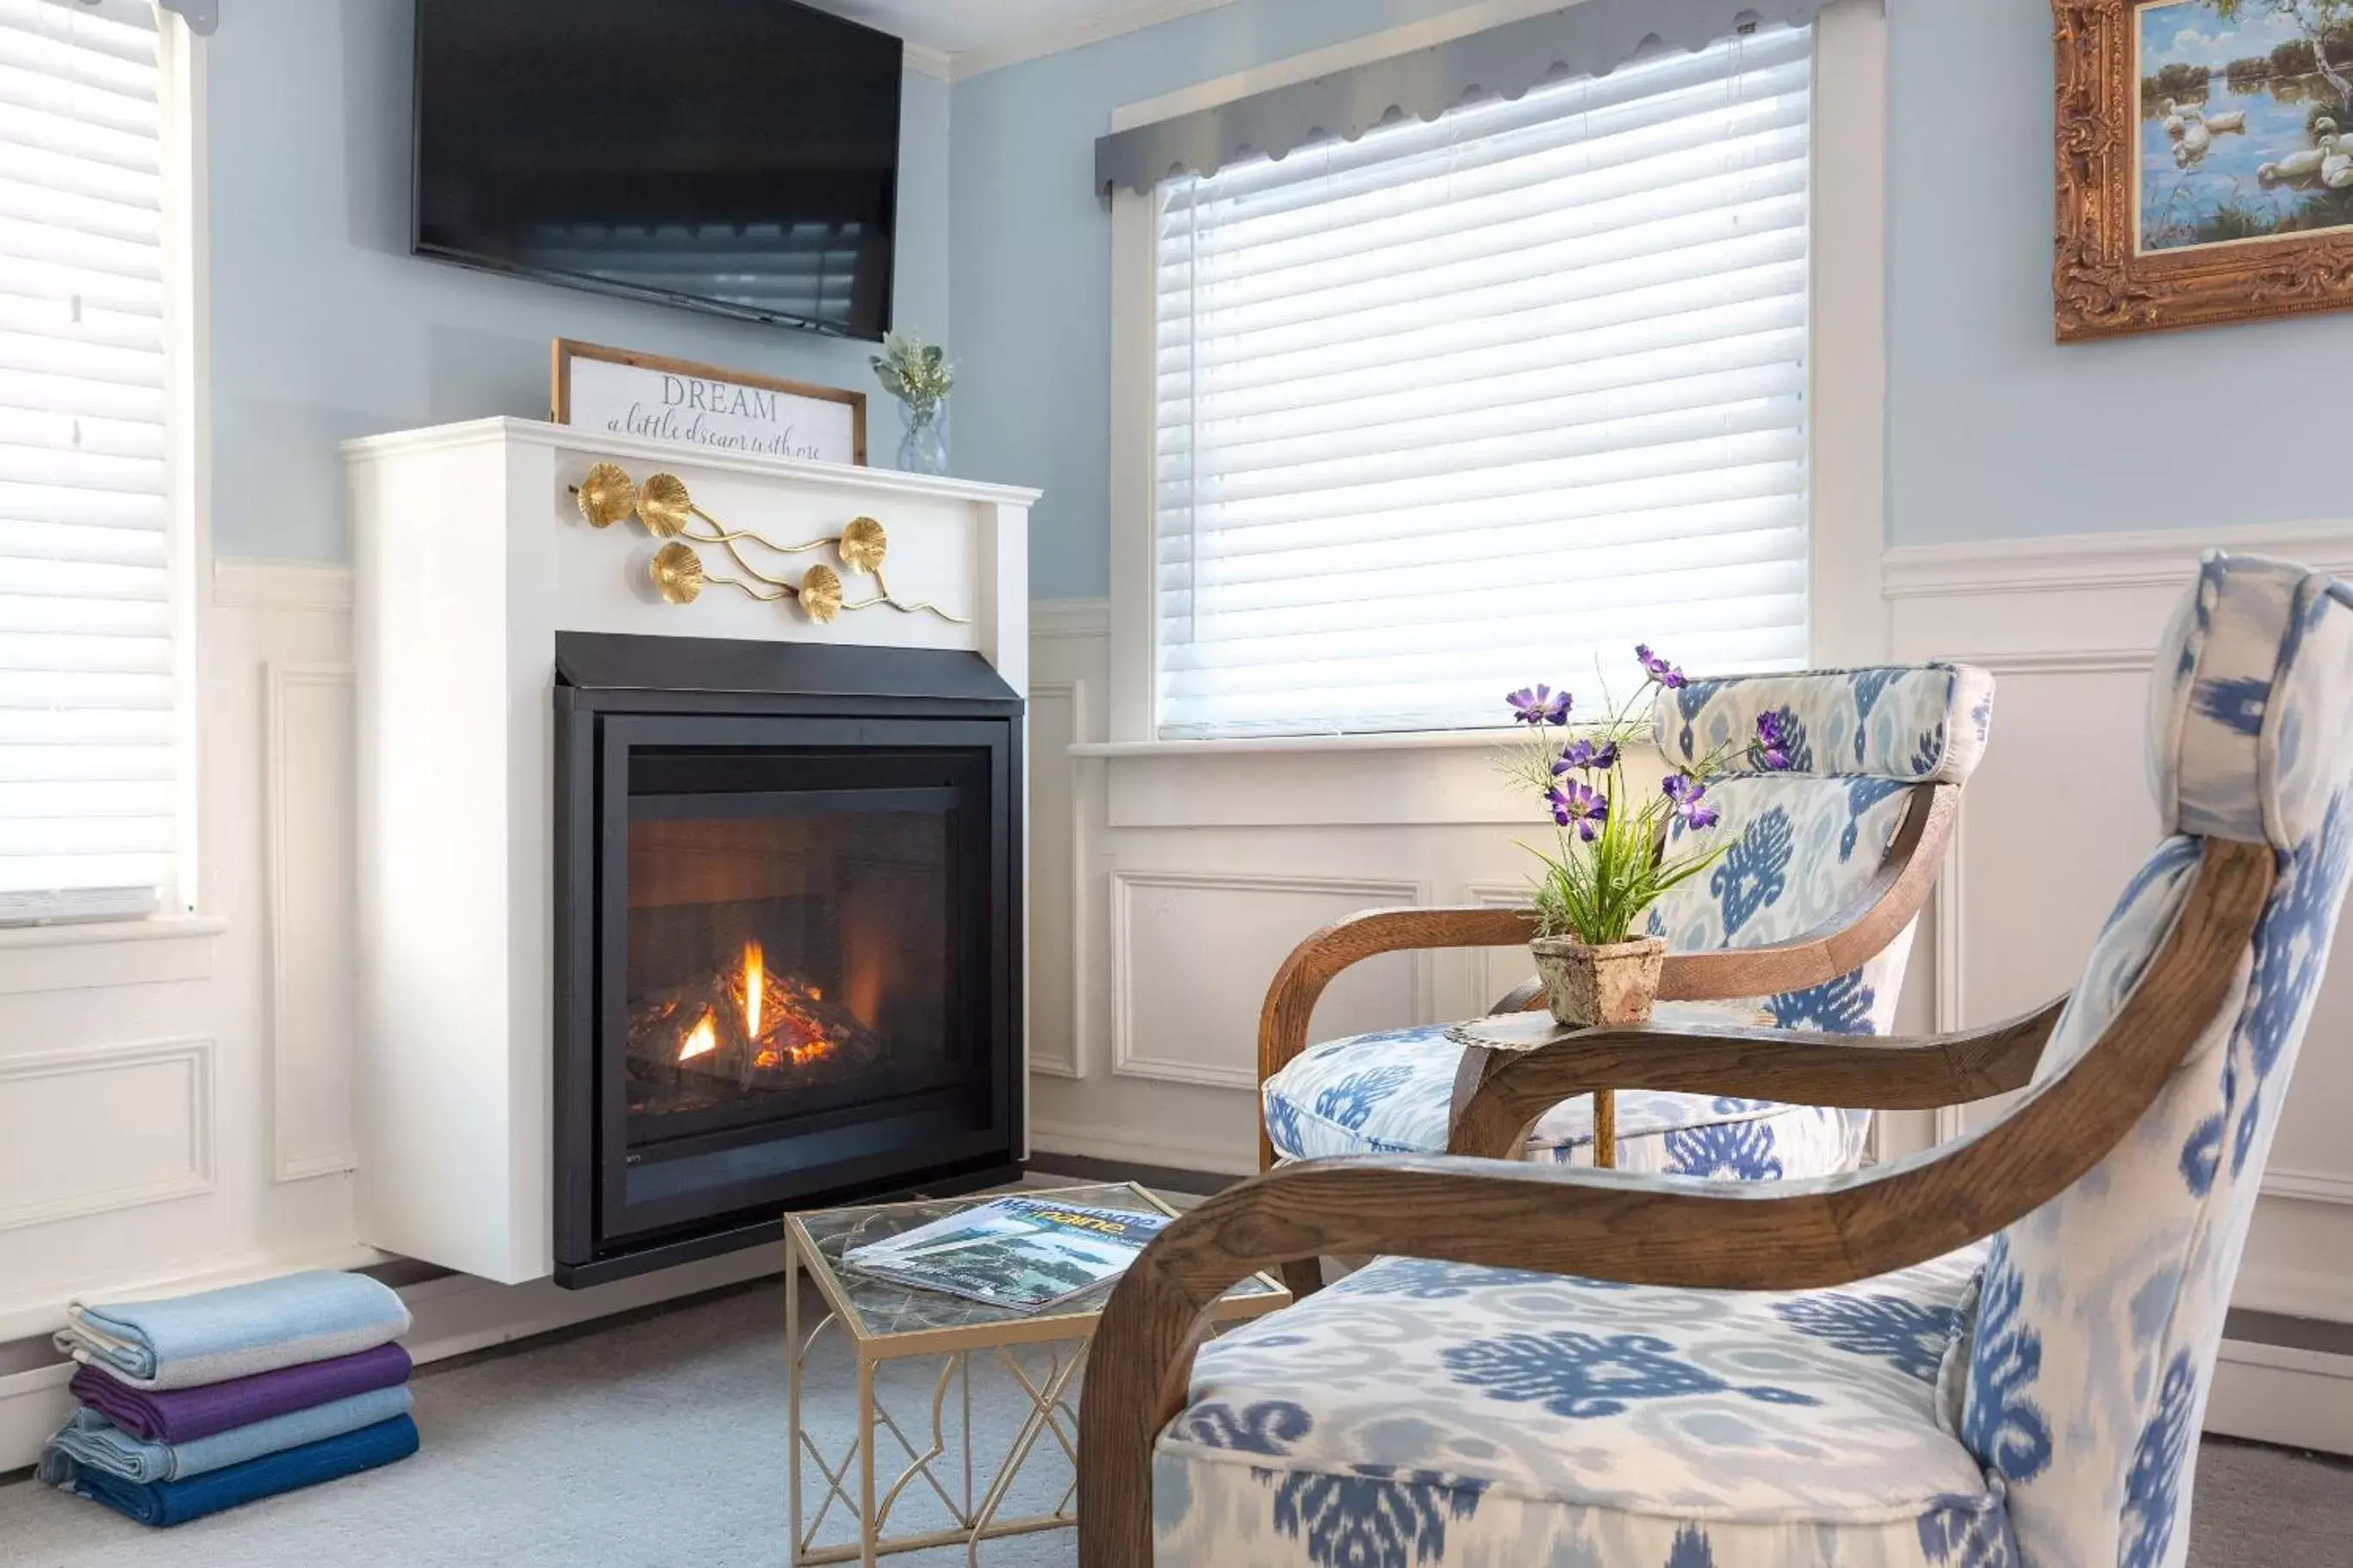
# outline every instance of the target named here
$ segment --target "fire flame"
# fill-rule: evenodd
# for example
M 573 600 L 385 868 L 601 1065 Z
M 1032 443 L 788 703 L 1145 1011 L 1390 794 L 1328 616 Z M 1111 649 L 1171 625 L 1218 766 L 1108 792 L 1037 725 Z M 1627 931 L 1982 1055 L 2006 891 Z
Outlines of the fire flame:
M 693 1027 L 684 1037 L 676 1060 L 684 1061 L 715 1051 L 718 1046 L 715 1016 L 707 1009 Z
M 747 944 L 744 960 L 744 1010 L 747 1037 L 754 1041 L 760 1039 L 765 979 L 765 959 L 763 948 L 757 942 Z
M 811 1007 L 823 1000 L 819 988 L 787 974 L 770 984 L 762 943 L 747 942 L 734 973 L 720 977 L 724 995 L 736 1009 L 742 1024 L 740 1036 L 732 1025 L 723 1028 L 714 1007 L 704 1004 L 693 1026 L 681 1037 L 674 1061 L 683 1063 L 725 1049 L 732 1058 L 748 1052 L 753 1068 L 765 1071 L 806 1064 L 829 1057 L 839 1047 L 828 1032 L 828 1021 Z M 708 1063 L 701 1071 L 713 1070 Z

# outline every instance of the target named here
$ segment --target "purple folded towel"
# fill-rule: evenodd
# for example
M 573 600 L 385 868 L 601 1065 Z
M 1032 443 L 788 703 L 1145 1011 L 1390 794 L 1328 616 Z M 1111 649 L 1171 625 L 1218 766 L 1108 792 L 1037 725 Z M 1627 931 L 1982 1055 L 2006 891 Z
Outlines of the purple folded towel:
M 253 1374 L 202 1386 L 166 1391 L 147 1391 L 129 1386 L 92 1365 L 79 1365 L 70 1381 L 70 1393 L 124 1430 L 147 1440 L 178 1445 L 279 1415 L 406 1382 L 413 1367 L 409 1355 L 395 1342 L 348 1355 Z

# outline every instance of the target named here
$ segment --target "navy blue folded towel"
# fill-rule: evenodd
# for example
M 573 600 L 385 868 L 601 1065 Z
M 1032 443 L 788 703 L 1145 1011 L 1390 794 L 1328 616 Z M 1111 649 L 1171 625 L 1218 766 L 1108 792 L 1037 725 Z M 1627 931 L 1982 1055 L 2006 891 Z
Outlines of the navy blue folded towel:
M 416 1452 L 420 1440 L 413 1417 L 404 1415 L 364 1428 L 178 1480 L 140 1484 L 51 1452 L 43 1465 L 43 1478 L 62 1488 L 110 1507 L 138 1522 L 154 1526 L 174 1525 L 248 1502 L 353 1474 L 404 1458 Z

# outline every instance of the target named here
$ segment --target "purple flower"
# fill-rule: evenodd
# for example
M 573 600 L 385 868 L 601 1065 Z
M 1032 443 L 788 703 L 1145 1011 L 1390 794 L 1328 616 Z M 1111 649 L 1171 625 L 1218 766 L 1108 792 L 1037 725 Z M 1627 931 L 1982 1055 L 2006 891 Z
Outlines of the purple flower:
M 1598 825 L 1606 823 L 1609 810 L 1609 798 L 1599 791 L 1580 782 L 1573 780 L 1549 790 L 1547 797 L 1556 823 L 1564 827 L 1576 826 L 1583 841 L 1589 842 L 1596 838 Z
M 1619 757 L 1619 747 L 1614 741 L 1597 744 L 1589 739 L 1580 738 L 1569 743 L 1553 765 L 1552 772 L 1556 776 L 1575 770 L 1609 769 L 1615 765 Z
M 1752 750 L 1758 765 L 1766 771 L 1787 770 L 1790 764 L 1789 747 L 1790 740 L 1784 722 L 1778 712 L 1768 711 L 1758 714 L 1756 722 L 1757 741 Z
M 1525 688 L 1508 694 L 1506 700 L 1512 709 L 1516 721 L 1532 725 L 1547 723 L 1556 726 L 1566 724 L 1572 704 L 1571 695 L 1565 690 L 1555 696 L 1546 685 L 1539 684 L 1531 689 Z
M 1706 786 L 1691 774 L 1678 772 L 1662 780 L 1662 792 L 1673 805 L 1673 815 L 1689 828 L 1699 829 L 1714 826 L 1720 819 L 1716 809 L 1700 803 L 1706 793 Z
M 1635 650 L 1638 658 L 1649 677 L 1669 689 L 1681 688 L 1687 684 L 1687 678 L 1680 668 L 1663 658 L 1656 655 L 1647 644 L 1638 644 Z

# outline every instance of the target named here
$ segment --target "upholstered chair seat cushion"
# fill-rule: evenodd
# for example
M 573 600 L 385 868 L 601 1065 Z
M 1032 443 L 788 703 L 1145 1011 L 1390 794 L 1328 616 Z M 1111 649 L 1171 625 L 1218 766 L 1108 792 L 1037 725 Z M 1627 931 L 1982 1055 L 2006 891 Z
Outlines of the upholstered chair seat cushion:
M 1464 1047 L 1435 1024 L 1350 1037 L 1314 1046 L 1263 1085 L 1262 1104 L 1270 1138 L 1280 1159 L 1445 1152 L 1455 1081 Z M 1625 1170 L 1756 1180 L 1831 1173 L 1854 1168 L 1866 1124 L 1841 1110 L 1756 1100 L 1643 1091 L 1617 1094 L 1618 1165 Z M 1552 1108 L 1534 1129 L 1526 1148 L 1530 1158 L 1565 1164 L 1593 1164 L 1593 1099 L 1582 1096 Z M 1675 1004 L 1661 1004 L 1656 1016 L 1671 1022 L 1686 1011 Z M 1721 1011 L 1704 1020 L 1722 1023 Z
M 1644 1568 L 1981 1568 L 2011 1563 L 2002 1498 L 1956 1432 L 1968 1315 L 1982 1253 L 1974 1248 L 1901 1273 L 1835 1289 L 1784 1295 L 1640 1288 L 1415 1259 L 1382 1258 L 1304 1302 L 1207 1345 L 1197 1363 L 1189 1407 L 1158 1439 L 1154 1481 L 1160 1561 L 1246 1568 L 1372 1564 L 1638 1564 Z

